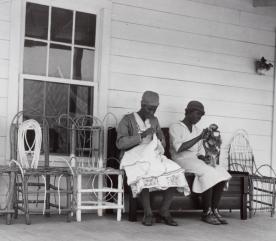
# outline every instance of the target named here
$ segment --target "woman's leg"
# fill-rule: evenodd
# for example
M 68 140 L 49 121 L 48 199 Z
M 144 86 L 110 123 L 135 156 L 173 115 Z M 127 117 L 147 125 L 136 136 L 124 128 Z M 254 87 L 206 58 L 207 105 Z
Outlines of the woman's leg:
M 221 199 L 221 198 L 225 184 L 225 181 L 224 181 L 222 182 L 221 182 L 215 185 L 212 189 L 213 189 L 212 202 L 212 209 L 217 209 L 220 201 Z
M 166 224 L 172 226 L 178 226 L 177 222 L 173 220 L 172 216 L 170 215 L 170 211 L 169 211 L 173 198 L 175 190 L 174 186 L 163 191 L 163 198 L 159 213 L 160 213 L 157 217 L 156 221 L 159 222 L 163 221 Z
M 201 196 L 202 200 L 202 204 L 203 212 L 201 218 L 201 220 L 210 224 L 217 225 L 221 224 L 219 220 L 215 217 L 212 211 L 212 203 L 213 191 L 213 187 L 210 188 L 204 192 L 203 192 Z
M 142 222 L 143 225 L 148 226 L 152 226 L 153 224 L 152 216 L 152 212 L 150 202 L 150 196 L 149 189 L 143 189 L 140 194 L 140 196 L 144 211 L 144 216 Z
M 227 220 L 222 217 L 218 210 L 219 202 L 220 202 L 224 187 L 226 183 L 225 181 L 224 181 L 217 184 L 213 187 L 212 207 L 212 211 L 215 217 L 219 220 L 221 224 L 228 224 Z
M 213 191 L 212 188 L 210 188 L 201 194 L 202 200 L 202 204 L 203 212 L 209 212 L 207 211 L 211 210 L 212 202 L 212 198 L 213 194 L 212 196 Z
M 149 189 L 143 189 L 141 193 L 140 192 L 140 196 L 142 203 L 144 211 L 144 215 L 147 216 L 152 216 L 152 212 L 150 202 L 150 196 Z
M 160 214 L 163 216 L 170 216 L 170 212 L 169 211 L 173 198 L 173 196 L 175 188 L 169 188 L 163 191 L 163 198 L 160 210 Z

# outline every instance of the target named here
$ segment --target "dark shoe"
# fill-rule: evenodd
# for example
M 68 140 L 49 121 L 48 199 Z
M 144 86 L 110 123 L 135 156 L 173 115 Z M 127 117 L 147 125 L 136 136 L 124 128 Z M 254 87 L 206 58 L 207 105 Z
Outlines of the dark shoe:
M 171 217 L 173 216 L 168 215 L 170 216 L 163 216 L 159 214 L 157 214 L 156 217 L 156 222 L 160 223 L 163 222 L 167 225 L 172 226 L 178 226 L 178 223 Z
M 152 226 L 153 224 L 153 220 L 152 216 L 144 216 L 142 222 L 143 225 L 146 226 Z
M 214 216 L 213 212 L 209 211 L 210 212 L 203 212 L 202 217 L 201 215 L 201 220 L 207 223 L 214 225 L 219 225 L 222 223 Z
M 218 210 L 219 209 L 214 209 L 213 211 L 213 215 L 218 219 L 221 224 L 228 224 L 227 220 L 221 216 L 221 215 Z

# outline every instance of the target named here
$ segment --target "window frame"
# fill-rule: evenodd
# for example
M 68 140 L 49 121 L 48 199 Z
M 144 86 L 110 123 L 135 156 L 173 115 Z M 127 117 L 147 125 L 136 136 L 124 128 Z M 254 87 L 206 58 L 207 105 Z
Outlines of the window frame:
M 8 147 L 9 139 L 9 130 L 11 121 L 14 115 L 23 108 L 23 78 L 28 79 L 33 79 L 52 82 L 81 85 L 92 86 L 94 89 L 93 114 L 102 119 L 107 111 L 108 90 L 110 55 L 111 29 L 111 16 L 112 2 L 109 0 L 94 0 L 88 3 L 86 0 L 73 1 L 61 0 L 24 0 L 22 1 L 11 1 L 11 22 L 10 55 L 9 78 L 8 90 L 7 133 L 6 143 Z M 25 34 L 25 28 L 26 6 L 26 2 L 34 3 L 81 12 L 94 14 L 97 16 L 96 31 L 95 48 L 94 81 L 90 81 L 69 79 L 65 79 L 35 75 L 23 74 L 23 58 Z M 8 161 L 10 154 L 10 150 L 6 148 L 6 158 Z
M 98 65 L 99 57 L 98 53 L 99 39 L 97 36 L 99 31 L 98 28 L 100 27 L 98 19 L 99 17 L 96 12 L 81 11 L 84 13 L 95 14 L 97 18 L 96 25 L 96 30 L 95 47 L 83 46 L 80 47 L 85 48 L 94 49 L 94 71 L 93 80 L 89 81 L 83 80 L 77 80 L 73 79 L 73 70 L 74 48 L 80 46 L 73 43 L 67 44 L 69 43 L 62 43 L 50 40 L 51 22 L 51 17 L 52 7 L 57 7 L 53 5 L 44 5 L 49 7 L 48 31 L 48 36 L 47 40 L 35 38 L 26 37 L 25 34 L 26 7 L 27 3 L 37 3 L 34 1 L 26 0 L 24 6 L 24 18 L 22 31 L 22 35 L 21 50 L 22 50 L 21 57 L 22 55 L 20 70 L 21 74 L 19 80 L 19 110 L 23 110 L 23 95 L 24 79 L 37 80 L 47 82 L 67 84 L 70 85 L 70 84 L 86 86 L 93 87 L 94 91 L 93 109 L 93 115 L 97 116 L 98 96 L 98 84 L 99 82 L 96 69 Z M 25 40 L 39 41 L 47 44 L 46 69 L 46 76 L 27 74 L 23 73 L 24 57 L 24 46 Z M 70 79 L 66 78 L 61 78 L 48 76 L 49 70 L 50 44 L 56 44 L 73 47 L 72 48 L 70 64 Z M 62 8 L 73 11 L 72 42 L 75 38 L 75 18 L 77 10 L 65 8 Z

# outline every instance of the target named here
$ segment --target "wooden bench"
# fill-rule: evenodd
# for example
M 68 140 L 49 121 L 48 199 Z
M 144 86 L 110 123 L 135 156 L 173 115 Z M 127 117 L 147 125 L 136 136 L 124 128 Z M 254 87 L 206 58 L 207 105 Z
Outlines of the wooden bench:
M 240 219 L 245 220 L 247 219 L 247 205 L 248 183 L 248 176 L 243 173 L 234 172 L 230 172 L 233 178 L 230 181 L 228 190 L 224 192 L 220 204 L 219 209 L 224 210 L 233 210 L 238 209 L 240 212 Z M 170 210 L 173 212 L 183 212 L 189 210 L 201 210 L 201 200 L 200 195 L 193 193 L 189 196 L 185 196 L 181 193 L 175 192 L 172 204 Z M 139 198 L 133 198 L 130 189 L 127 190 L 129 204 L 128 217 L 128 221 L 137 221 L 137 212 L 143 210 Z M 162 199 L 162 194 L 158 191 L 151 193 L 151 206 L 153 210 L 158 210 L 158 207 L 160 207 Z M 191 185 L 194 177 L 192 174 L 185 174 L 186 178 L 189 184 Z
M 229 171 L 232 176 L 230 181 L 228 190 L 224 192 L 220 204 L 220 209 L 232 210 L 236 209 L 240 211 L 240 218 L 246 221 L 247 217 L 247 206 L 248 184 L 248 173 Z M 181 212 L 189 210 L 201 210 L 201 200 L 200 195 L 193 193 L 189 196 L 185 196 L 177 191 L 174 196 L 172 204 L 170 210 L 174 212 Z M 126 177 L 125 180 L 125 195 L 128 200 L 129 205 L 128 214 L 128 221 L 137 221 L 137 213 L 143 211 L 143 209 L 139 198 L 133 198 L 132 193 L 130 187 L 126 183 Z M 107 153 L 108 157 L 118 157 L 120 152 L 116 147 L 115 143 L 116 141 L 116 130 L 113 128 L 108 131 L 108 146 Z M 153 210 L 158 210 L 161 204 L 162 198 L 160 191 L 156 191 L 151 194 L 151 205 Z M 166 141 L 167 145 L 165 149 L 165 155 L 170 158 L 169 149 L 169 135 L 168 128 L 162 128 Z M 191 189 L 194 178 L 194 175 L 190 173 L 186 173 L 185 175 L 189 185 Z M 112 167 L 119 168 L 119 163 L 107 163 L 107 165 Z

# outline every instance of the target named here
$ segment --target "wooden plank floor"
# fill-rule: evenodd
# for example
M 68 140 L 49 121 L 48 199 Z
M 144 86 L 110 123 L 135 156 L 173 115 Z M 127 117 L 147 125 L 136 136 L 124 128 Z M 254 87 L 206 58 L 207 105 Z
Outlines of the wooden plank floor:
M 65 241 L 131 241 L 138 241 L 142 240 L 161 241 L 165 240 L 182 241 L 212 240 L 225 241 L 260 241 L 258 240 L 267 241 L 275 240 L 276 236 L 276 218 L 272 218 L 266 213 L 255 215 L 253 219 L 243 220 L 239 220 L 239 212 L 222 212 L 228 219 L 230 225 L 213 226 L 199 221 L 200 213 L 184 213 L 175 217 L 180 226 L 172 227 L 161 224 L 156 224 L 151 227 L 146 227 L 141 225 L 140 221 L 136 223 L 128 222 L 124 216 L 121 222 L 116 221 L 115 215 L 107 215 L 103 217 L 98 217 L 94 214 L 89 214 L 83 215 L 83 222 L 79 223 L 74 221 L 66 224 L 64 216 L 55 216 L 48 218 L 38 215 L 32 215 L 32 225 L 26 225 L 22 216 L 15 220 L 12 225 L 5 225 L 4 217 L 0 216 L 0 241 Z

